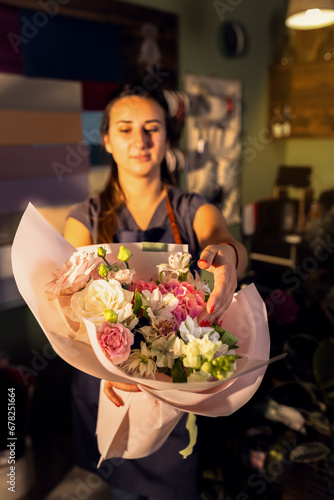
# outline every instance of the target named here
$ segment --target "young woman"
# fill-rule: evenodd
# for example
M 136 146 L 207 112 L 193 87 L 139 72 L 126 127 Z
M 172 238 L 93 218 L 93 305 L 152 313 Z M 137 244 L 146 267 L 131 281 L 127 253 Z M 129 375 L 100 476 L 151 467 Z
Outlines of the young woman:
M 167 104 L 161 91 L 146 91 L 141 87 L 126 86 L 113 96 L 105 111 L 102 127 L 102 136 L 106 150 L 112 155 L 110 179 L 106 187 L 98 198 L 88 200 L 73 207 L 68 217 L 64 233 L 65 238 L 76 247 L 95 243 L 148 241 L 186 243 L 199 268 L 212 272 L 214 276 L 214 289 L 200 319 L 203 324 L 219 319 L 230 303 L 237 285 L 237 278 L 241 276 L 247 264 L 247 254 L 244 246 L 233 238 L 220 211 L 198 194 L 189 193 L 171 185 L 166 176 L 167 172 L 165 155 L 170 143 L 171 131 Z M 185 460 L 177 452 L 187 445 L 188 436 L 184 426 L 184 418 L 179 423 L 161 448 L 149 457 L 133 460 L 119 459 L 108 479 L 112 487 L 112 499 L 117 500 L 144 500 L 148 498 L 156 500 L 195 500 L 199 498 L 199 454 L 196 446 L 192 455 Z M 95 431 L 98 400 L 99 380 L 80 372 L 76 376 L 74 384 L 74 431 L 76 435 L 77 461 L 83 467 L 93 469 L 99 458 L 96 444 Z M 136 385 L 105 382 L 104 390 L 110 400 L 118 406 L 123 404 L 122 399 L 114 392 L 113 387 L 128 391 L 139 391 Z

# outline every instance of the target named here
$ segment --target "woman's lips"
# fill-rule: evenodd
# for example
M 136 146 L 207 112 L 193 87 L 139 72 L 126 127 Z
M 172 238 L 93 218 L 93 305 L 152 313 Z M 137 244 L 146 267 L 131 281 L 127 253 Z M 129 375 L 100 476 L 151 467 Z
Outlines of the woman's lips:
M 147 161 L 151 159 L 151 155 L 149 154 L 142 154 L 140 155 L 136 155 L 131 157 L 137 161 Z

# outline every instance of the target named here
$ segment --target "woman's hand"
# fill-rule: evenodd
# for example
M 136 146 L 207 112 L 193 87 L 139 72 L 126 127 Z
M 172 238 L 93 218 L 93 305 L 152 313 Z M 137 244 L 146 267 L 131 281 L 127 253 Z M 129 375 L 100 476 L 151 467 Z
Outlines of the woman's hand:
M 203 251 L 198 262 L 199 267 L 213 273 L 214 277 L 214 288 L 207 303 L 206 308 L 201 314 L 199 318 L 199 323 L 203 326 L 207 326 L 216 320 L 219 324 L 223 314 L 230 304 L 237 286 L 236 261 L 236 257 L 234 249 L 229 245 L 208 245 Z
M 125 405 L 123 401 L 114 390 L 114 388 L 124 391 L 129 392 L 141 392 L 141 391 L 137 385 L 133 384 L 122 383 L 118 383 L 107 381 L 105 381 L 103 390 L 105 394 L 117 407 Z
M 219 324 L 221 322 L 222 316 L 230 304 L 237 286 L 237 279 L 241 277 L 247 266 L 248 258 L 246 249 L 243 244 L 235 239 L 229 231 L 225 220 L 220 210 L 215 206 L 211 204 L 204 204 L 197 211 L 193 223 L 193 227 L 202 251 L 198 265 L 202 269 L 212 272 L 214 276 L 214 287 L 207 304 L 206 308 L 201 314 L 199 318 L 199 322 L 208 325 L 215 321 Z M 227 243 L 231 241 L 231 245 L 220 243 Z

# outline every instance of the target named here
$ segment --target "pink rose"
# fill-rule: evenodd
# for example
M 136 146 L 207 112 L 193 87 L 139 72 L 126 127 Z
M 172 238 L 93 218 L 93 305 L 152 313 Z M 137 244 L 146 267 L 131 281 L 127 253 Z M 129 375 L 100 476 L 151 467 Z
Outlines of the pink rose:
M 98 340 L 101 347 L 110 358 L 114 365 L 118 365 L 125 361 L 129 357 L 131 345 L 134 343 L 134 335 L 130 330 L 119 323 L 104 322 L 100 327 L 98 333 Z
M 94 254 L 83 251 L 78 251 L 73 253 L 70 259 L 58 269 L 54 275 L 54 279 L 46 284 L 45 293 L 49 301 L 57 298 L 61 295 L 70 295 L 84 288 L 91 278 L 91 273 L 95 266 L 95 261 Z

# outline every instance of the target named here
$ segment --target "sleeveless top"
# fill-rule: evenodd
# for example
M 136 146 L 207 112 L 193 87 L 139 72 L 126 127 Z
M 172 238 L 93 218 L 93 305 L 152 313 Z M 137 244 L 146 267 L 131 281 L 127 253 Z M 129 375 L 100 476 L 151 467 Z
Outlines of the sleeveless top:
M 189 436 L 185 426 L 186 414 L 179 422 L 161 448 L 151 455 L 138 459 L 129 459 L 117 458 L 104 461 L 99 469 L 95 469 L 99 458 L 95 432 L 97 416 L 100 380 L 77 370 L 73 382 L 73 429 L 75 460 L 79 466 L 98 473 L 104 479 L 115 487 L 129 492 L 165 500 L 192 500 L 199 495 L 200 464 L 199 459 L 199 443 L 195 447 L 193 453 L 186 460 L 178 453 L 189 444 Z M 141 230 L 125 205 L 118 213 L 118 225 L 113 242 L 137 242 L 144 241 L 174 243 L 172 227 L 168 216 L 166 200 L 164 198 L 157 208 L 146 230 Z M 177 187 L 168 188 L 168 195 L 182 243 L 188 244 L 189 251 L 196 261 L 201 250 L 193 229 L 193 223 L 198 207 L 208 203 L 206 199 L 196 193 L 189 193 Z M 73 206 L 67 217 L 78 219 L 89 231 L 94 244 L 97 239 L 97 224 L 99 212 L 99 198 L 93 198 Z
M 175 241 L 171 224 L 167 211 L 166 200 L 163 199 L 153 215 L 146 230 L 141 230 L 138 226 L 134 218 L 125 205 L 117 212 L 118 226 L 114 238 L 115 243 L 139 242 L 143 241 L 154 242 L 172 243 Z M 171 187 L 167 190 L 170 203 L 181 238 L 183 244 L 188 244 L 189 251 L 194 259 L 197 259 L 201 251 L 200 247 L 193 229 L 193 222 L 197 211 L 200 206 L 208 203 L 206 199 L 200 195 L 195 193 L 190 193 L 177 187 Z M 80 221 L 89 231 L 93 243 L 97 243 L 97 230 L 99 211 L 100 207 L 99 198 L 92 198 L 75 205 L 71 209 L 68 216 Z

